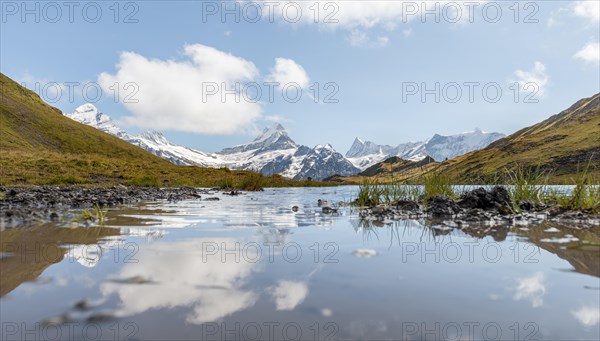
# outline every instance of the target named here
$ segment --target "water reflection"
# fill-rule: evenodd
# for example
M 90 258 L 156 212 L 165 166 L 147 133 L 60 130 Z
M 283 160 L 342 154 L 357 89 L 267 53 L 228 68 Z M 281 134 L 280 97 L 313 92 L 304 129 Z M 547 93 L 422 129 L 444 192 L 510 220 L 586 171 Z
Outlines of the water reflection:
M 526 300 L 531 302 L 533 308 L 542 307 L 544 303 L 543 299 L 546 292 L 545 280 L 543 272 L 537 272 L 531 276 L 523 278 L 518 278 L 517 281 L 518 283 L 516 287 L 514 296 L 514 300 L 518 301 L 521 300 Z
M 12 292 L 1 300 L 3 319 L 33 322 L 66 315 L 78 322 L 89 323 L 103 316 L 113 316 L 117 322 L 134 323 L 140 327 L 136 339 L 218 339 L 223 337 L 222 331 L 209 337 L 201 333 L 209 326 L 236 328 L 236 324 L 299 323 L 304 339 L 315 340 L 315 324 L 321 333 L 318 340 L 324 339 L 332 331 L 323 327 L 334 322 L 333 339 L 444 339 L 444 334 L 428 335 L 427 330 L 443 331 L 444 326 L 479 323 L 476 336 L 468 337 L 467 327 L 445 338 L 456 339 L 483 339 L 481 327 L 488 323 L 500 325 L 503 339 L 514 339 L 515 323 L 522 339 L 531 332 L 535 339 L 598 339 L 600 284 L 600 229 L 579 230 L 557 225 L 525 227 L 471 226 L 460 229 L 450 221 L 411 220 L 379 222 L 359 219 L 349 208 L 340 209 L 338 215 L 324 214 L 316 199 L 343 200 L 347 189 L 284 189 L 223 199 L 219 202 L 189 201 L 178 203 L 158 203 L 109 213 L 108 227 L 81 229 L 44 228 L 36 231 L 2 231 L 2 293 Z M 50 260 L 21 262 L 17 252 L 7 247 L 5 240 L 26 243 L 31 249 L 35 243 L 62 245 L 60 255 Z M 112 258 L 107 249 L 122 248 L 124 243 L 135 244 L 135 255 L 128 261 Z M 36 285 L 36 291 L 22 282 L 52 277 L 64 280 Z M 80 301 L 91 302 L 85 311 L 75 309 Z M 242 339 L 245 335 L 229 335 L 229 339 Z M 559 238 L 570 238 L 567 243 L 556 243 Z M 35 310 L 30 302 L 43 302 Z M 285 339 L 285 335 L 277 334 L 272 339 Z M 268 339 L 268 331 L 263 329 L 263 339 Z
M 302 282 L 286 280 L 280 280 L 277 285 L 277 286 L 271 289 L 271 294 L 276 304 L 276 309 L 279 311 L 292 310 L 302 302 L 307 297 L 309 290 L 306 282 Z
M 584 306 L 577 310 L 572 312 L 573 316 L 585 327 L 592 327 L 598 325 L 600 322 L 600 306 Z
M 60 262 L 67 256 L 71 255 L 82 264 L 88 266 L 98 261 L 98 255 L 92 255 L 102 238 L 120 235 L 120 230 L 112 228 L 100 227 L 69 229 L 51 226 L 40 226 L 28 229 L 17 229 L 0 231 L 0 250 L 5 256 L 0 259 L 0 266 L 2 270 L 2 276 L 0 276 L 0 297 L 4 296 L 25 282 L 35 281 L 42 273 L 46 269 L 53 264 Z
M 518 227 L 509 227 L 471 226 L 460 229 L 449 227 L 447 222 L 424 220 L 406 220 L 374 223 L 372 220 L 352 219 L 350 221 L 356 232 L 361 234 L 365 240 L 380 239 L 380 234 L 386 234 L 391 248 L 394 244 L 401 246 L 406 237 L 419 234 L 419 241 L 426 242 L 443 243 L 447 240 L 442 237 L 462 236 L 466 235 L 478 239 L 484 239 L 490 237 L 496 242 L 503 242 L 510 236 L 524 237 L 521 240 L 532 244 L 539 248 L 552 253 L 569 262 L 573 267 L 571 271 L 600 277 L 600 228 L 595 227 L 588 230 L 575 229 L 553 223 L 548 223 L 528 228 Z
M 252 290 L 243 288 L 252 272 L 257 271 L 257 264 L 251 261 L 257 257 L 253 250 L 248 250 L 244 257 L 238 257 L 234 254 L 228 254 L 226 250 L 235 250 L 241 242 L 235 239 L 193 239 L 165 244 L 159 243 L 153 244 L 141 249 L 138 255 L 139 262 L 124 265 L 114 278 L 129 278 L 137 276 L 147 279 L 153 283 L 145 285 L 134 285 L 118 283 L 113 281 L 103 283 L 100 289 L 103 296 L 117 295 L 120 301 L 115 315 L 128 316 L 138 314 L 155 309 L 171 309 L 177 307 L 190 307 L 192 311 L 186 317 L 187 322 L 197 324 L 218 320 L 233 313 L 247 308 L 256 302 L 258 294 Z

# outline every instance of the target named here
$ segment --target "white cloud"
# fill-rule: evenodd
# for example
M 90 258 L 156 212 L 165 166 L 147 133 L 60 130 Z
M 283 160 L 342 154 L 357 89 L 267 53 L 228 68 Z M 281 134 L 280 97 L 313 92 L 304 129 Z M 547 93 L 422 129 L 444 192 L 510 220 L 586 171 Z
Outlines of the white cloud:
M 408 29 L 404 29 L 402 32 L 405 37 L 409 37 L 412 36 L 413 32 L 413 29 L 411 28 L 406 28 Z
M 239 246 L 240 241 L 233 239 L 193 239 L 169 244 L 160 243 L 147 245 L 140 249 L 136 257 L 139 261 L 122 267 L 116 275 L 115 279 L 125 279 L 138 276 L 152 282 L 147 284 L 125 284 L 117 282 L 104 282 L 100 288 L 104 300 L 115 294 L 120 301 L 115 315 L 123 317 L 140 314 L 153 310 L 180 307 L 190 307 L 185 321 L 194 324 L 200 324 L 219 320 L 238 311 L 246 309 L 254 305 L 259 297 L 254 291 L 242 289 L 258 264 L 242 258 L 236 262 L 234 258 L 224 254 L 225 250 L 232 250 Z M 256 259 L 257 255 L 251 254 L 249 259 Z M 221 259 L 232 259 L 225 262 Z
M 389 42 L 389 38 L 384 36 L 378 37 L 374 39 L 369 36 L 365 31 L 359 30 L 353 30 L 350 34 L 347 39 L 351 46 L 356 47 L 381 48 L 387 46 Z
M 541 307 L 543 304 L 543 297 L 546 292 L 544 281 L 544 277 L 543 273 L 539 272 L 529 277 L 516 279 L 518 282 L 513 299 L 518 301 L 521 300 L 529 300 L 534 308 L 537 307 Z
M 275 288 L 273 288 L 271 293 L 275 301 L 277 310 L 292 310 L 304 300 L 308 294 L 308 289 L 307 285 L 303 282 L 298 282 L 285 280 L 281 280 Z
M 574 57 L 583 61 L 591 63 L 595 63 L 597 66 L 600 61 L 600 44 L 596 42 L 591 42 L 586 45 L 574 55 Z
M 575 15 L 588 19 L 591 23 L 600 23 L 600 1 L 592 1 L 586 0 L 588 1 L 578 1 L 574 3 L 573 10 Z
M 578 310 L 571 312 L 573 315 L 583 326 L 590 327 L 600 324 L 600 308 L 596 307 L 583 307 Z
M 529 71 L 521 70 L 516 70 L 514 74 L 517 78 L 510 83 L 518 82 L 523 92 L 530 94 L 535 94 L 535 96 L 540 97 L 546 93 L 546 89 L 549 83 L 550 79 L 546 71 L 546 67 L 542 62 L 536 61 L 533 68 Z
M 292 83 L 296 83 L 302 88 L 307 88 L 310 84 L 310 79 L 307 73 L 303 67 L 291 59 L 281 58 L 275 58 L 275 66 L 271 70 L 270 74 L 266 78 L 267 81 L 272 82 L 278 82 L 281 86 Z
M 350 1 L 340 0 L 336 1 L 328 0 L 303 1 L 287 0 L 275 1 L 263 0 L 245 0 L 263 5 L 262 18 L 274 18 L 282 22 L 295 23 L 296 10 L 290 8 L 300 8 L 301 17 L 297 19 L 299 24 L 318 25 L 323 29 L 334 30 L 344 30 L 352 32 L 348 40 L 353 47 L 381 47 L 387 45 L 389 39 L 385 37 L 379 37 L 372 40 L 364 37 L 364 31 L 376 28 L 393 31 L 402 25 L 413 21 L 456 23 L 462 24 L 472 19 L 471 12 L 475 15 L 486 1 L 452 0 L 442 0 L 431 2 L 408 0 L 374 0 Z M 289 11 L 288 15 L 284 15 L 286 6 L 288 6 Z M 266 6 L 268 1 L 272 6 Z
M 442 19 L 447 11 L 447 21 L 453 21 L 459 16 L 459 21 L 465 21 L 469 19 L 469 7 L 475 3 L 482 4 L 486 1 L 460 1 L 444 0 L 433 2 L 417 2 L 412 0 L 380 1 L 349 1 L 341 0 L 337 1 L 325 0 L 298 3 L 302 6 L 303 19 L 304 23 L 319 23 L 327 27 L 347 29 L 381 27 L 388 30 L 393 30 L 399 25 L 415 20 L 422 20 L 435 22 L 435 16 L 431 14 L 426 16 L 422 13 L 435 10 Z M 315 19 L 314 7 L 318 5 L 320 9 L 319 14 Z M 282 7 L 286 3 L 295 1 L 281 1 Z M 338 22 L 332 24 L 332 19 Z
M 205 45 L 195 44 L 184 46 L 184 60 L 169 60 L 149 59 L 133 52 L 121 52 L 116 74 L 105 73 L 99 74 L 98 81 L 106 92 L 113 93 L 110 87 L 117 82 L 121 87 L 128 83 L 136 83 L 139 91 L 132 97 L 137 103 L 120 98 L 121 102 L 133 114 L 123 120 L 139 128 L 163 130 L 182 131 L 211 134 L 230 134 L 248 131 L 252 126 L 254 121 L 261 117 L 263 109 L 261 104 L 242 99 L 237 101 L 234 95 L 227 95 L 222 99 L 225 89 L 234 89 L 235 85 L 256 80 L 259 75 L 258 70 L 252 62 Z M 216 94 L 210 95 L 208 91 L 212 84 L 216 84 Z

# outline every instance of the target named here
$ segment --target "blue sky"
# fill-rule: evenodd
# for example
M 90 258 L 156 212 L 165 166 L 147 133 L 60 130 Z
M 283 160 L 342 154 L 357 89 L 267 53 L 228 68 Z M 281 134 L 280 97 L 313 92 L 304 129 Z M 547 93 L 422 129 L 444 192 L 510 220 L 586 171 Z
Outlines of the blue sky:
M 85 84 L 95 105 L 133 133 L 149 128 L 163 131 L 171 141 L 210 152 L 251 140 L 258 130 L 279 120 L 298 143 L 310 146 L 327 143 L 344 153 L 355 137 L 391 145 L 428 138 L 435 133 L 452 134 L 479 128 L 508 134 L 553 115 L 579 99 L 600 92 L 598 1 L 549 1 L 527 2 L 479 2 L 471 14 L 462 2 L 360 1 L 278 1 L 271 21 L 264 2 L 238 2 L 239 23 L 233 14 L 222 17 L 224 6 L 234 10 L 235 3 L 200 1 L 120 1 L 118 14 L 114 2 L 81 2 L 70 15 L 66 3 L 26 2 L 30 13 L 23 16 L 22 2 L 2 1 L 0 69 L 3 73 L 33 89 L 37 83 L 48 90 L 41 95 L 67 113 L 86 101 L 83 94 Z M 242 97 L 237 103 L 234 94 L 221 98 L 223 86 L 233 90 L 236 84 L 250 97 L 257 94 L 251 85 L 258 85 L 263 92 L 259 102 Z M 281 93 L 283 85 L 294 94 L 297 88 L 302 89 L 302 96 L 295 104 L 285 100 Z M 279 82 L 273 100 L 268 99 L 266 82 Z M 63 87 L 56 101 L 46 98 L 54 94 L 54 83 Z M 69 98 L 66 84 L 73 83 L 74 99 Z M 293 23 L 298 7 L 303 11 L 297 23 Z M 262 11 L 261 21 L 254 22 L 257 8 Z M 93 89 L 104 89 L 96 102 Z M 492 98 L 499 87 L 503 92 L 497 101 Z M 114 98 L 115 83 L 120 90 L 117 103 Z M 434 92 L 421 98 L 424 88 Z M 337 90 L 328 103 L 323 98 Z M 472 87 L 475 91 L 471 102 L 468 92 Z M 437 14 L 422 15 L 427 8 Z M 318 101 L 313 89 L 320 88 Z M 503 13 L 495 20 L 498 7 Z M 486 85 L 487 99 L 481 92 Z

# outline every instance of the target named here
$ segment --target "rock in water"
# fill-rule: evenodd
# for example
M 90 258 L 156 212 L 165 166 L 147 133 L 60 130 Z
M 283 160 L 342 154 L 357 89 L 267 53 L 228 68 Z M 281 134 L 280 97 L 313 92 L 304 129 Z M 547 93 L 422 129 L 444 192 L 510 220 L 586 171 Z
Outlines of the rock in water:
M 429 214 L 433 217 L 445 217 L 452 216 L 460 211 L 460 209 L 453 199 L 452 199 L 447 196 L 435 196 L 427 200 L 428 207 L 426 211 Z
M 465 209 L 481 209 L 485 210 L 496 209 L 503 211 L 510 210 L 512 204 L 509 193 L 504 187 L 496 186 L 490 192 L 481 187 L 463 194 L 458 202 L 458 206 Z
M 501 206 L 502 207 L 508 207 L 512 208 L 512 201 L 508 192 L 504 187 L 500 186 L 496 186 L 492 189 L 491 193 L 493 197 L 496 204 Z

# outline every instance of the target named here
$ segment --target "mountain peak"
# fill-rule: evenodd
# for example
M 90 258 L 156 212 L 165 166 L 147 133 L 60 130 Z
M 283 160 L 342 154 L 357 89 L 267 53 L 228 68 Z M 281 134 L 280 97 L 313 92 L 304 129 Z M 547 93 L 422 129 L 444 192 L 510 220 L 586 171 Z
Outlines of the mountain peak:
M 271 127 L 265 128 L 261 134 L 254 140 L 254 142 L 263 141 L 275 136 L 287 135 L 287 133 L 284 127 L 279 123 L 274 123 Z
M 364 141 L 357 137 L 356 137 L 352 145 L 345 155 L 347 157 L 355 157 L 359 156 L 364 152 L 366 147 Z
M 269 129 L 269 130 L 284 131 L 285 131 L 285 129 L 279 122 L 275 122 Z
M 111 117 L 99 111 L 96 106 L 90 103 L 86 103 L 76 108 L 75 112 L 68 114 L 64 112 L 64 115 L 75 121 L 88 125 L 105 132 L 121 138 L 128 138 L 128 135 L 120 128 L 115 124 Z
M 145 139 L 151 141 L 162 144 L 163 145 L 169 145 L 171 144 L 166 138 L 162 132 L 152 130 L 148 130 L 140 134 L 140 137 Z
M 98 111 L 98 110 L 95 105 L 94 105 L 90 103 L 86 103 L 80 106 L 75 109 L 75 113 L 97 113 Z

